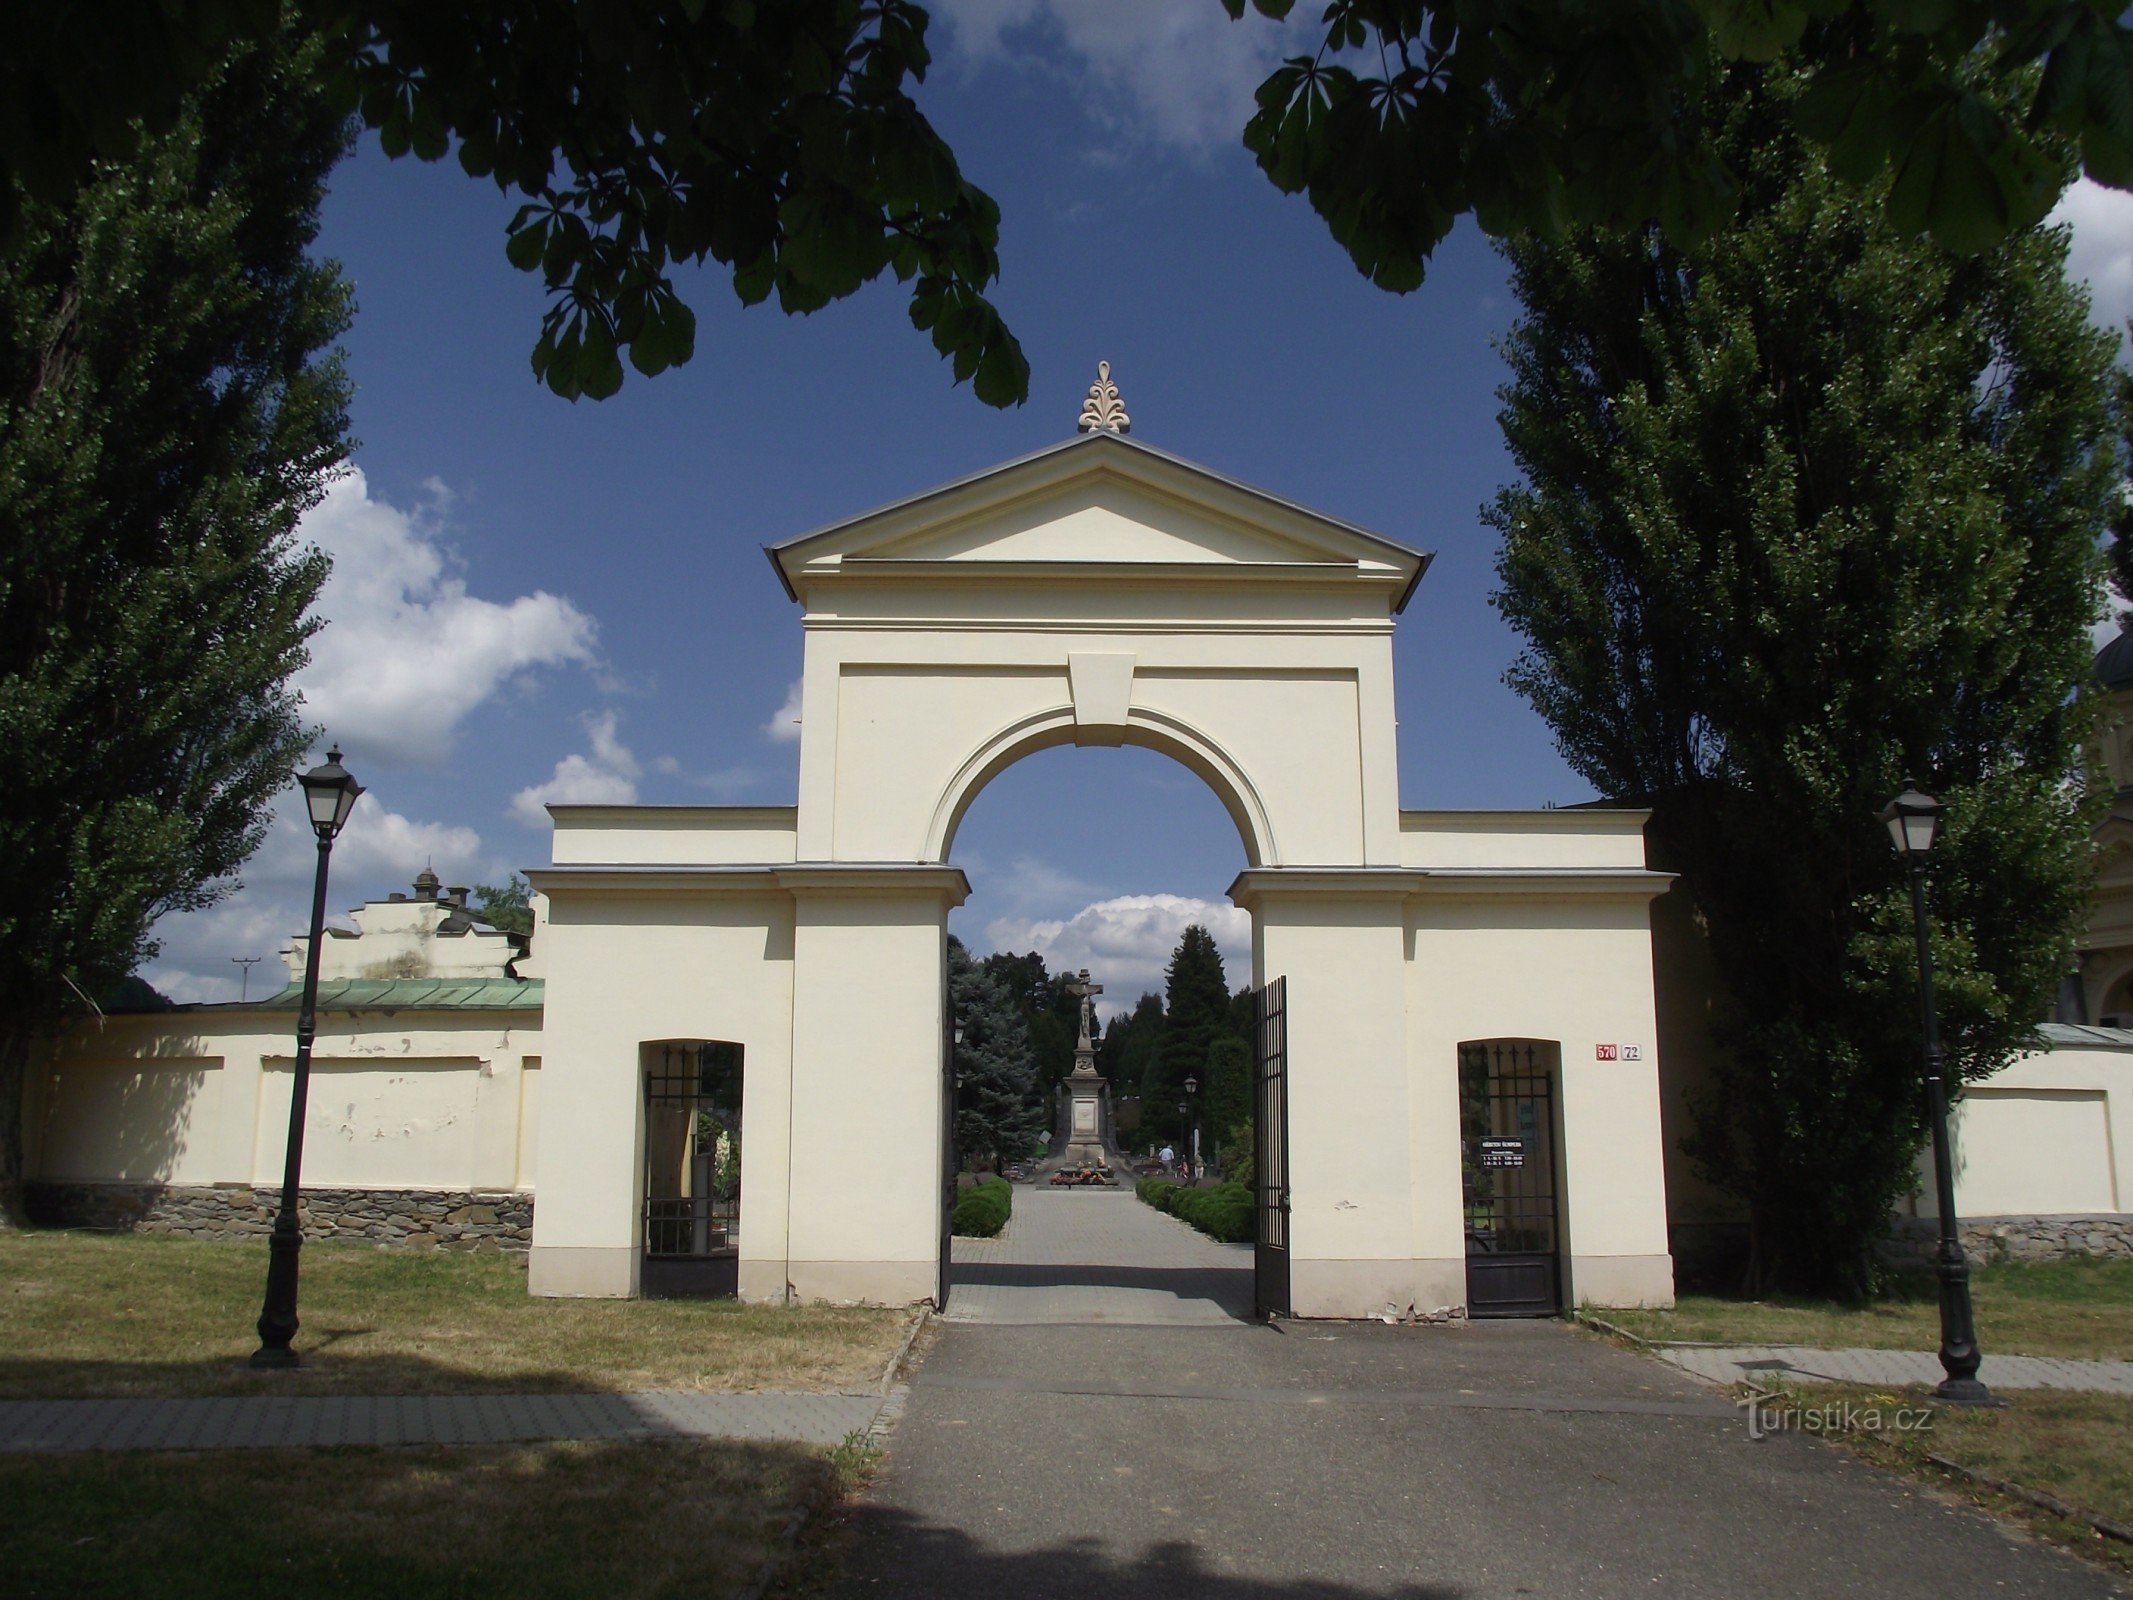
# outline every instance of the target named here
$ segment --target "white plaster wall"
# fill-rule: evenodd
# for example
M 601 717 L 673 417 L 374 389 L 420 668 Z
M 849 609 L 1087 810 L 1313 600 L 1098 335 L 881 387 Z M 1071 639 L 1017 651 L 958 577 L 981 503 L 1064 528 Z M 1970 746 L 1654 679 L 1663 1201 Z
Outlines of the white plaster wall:
M 945 905 L 938 895 L 867 894 L 824 889 L 800 892 L 796 904 L 791 1203 L 788 1279 L 799 1298 L 908 1302 L 934 1295 L 941 1227 Z
M 2023 1054 L 1990 1079 L 1966 1087 L 1950 1117 L 1955 1155 L 1957 1212 L 1960 1216 L 2100 1214 L 2133 1210 L 2133 1047 L 2063 1046 Z M 1928 1152 L 1921 1160 L 1921 1183 L 1913 1208 L 1918 1215 L 1938 1215 Z
M 79 1024 L 42 1061 L 27 1174 L 37 1180 L 274 1185 L 282 1178 L 294 1015 L 208 1008 Z M 539 1012 L 322 1014 L 307 1110 L 305 1182 L 325 1187 L 530 1189 L 517 1155 L 538 1107 L 522 1086 L 524 1055 L 540 1047 Z
M 1410 867 L 1479 868 L 1640 869 L 1646 866 L 1643 829 L 1651 814 L 1643 809 L 1595 809 L 1522 810 L 1407 810 L 1400 813 L 1401 863 Z
M 63 1072 L 53 1072 L 43 1109 L 43 1131 L 33 1175 L 49 1180 L 202 1184 L 214 1182 L 224 1079 L 220 1059 L 154 1061 L 95 1059 L 71 1062 Z
M 551 857 L 556 865 L 587 864 L 665 865 L 764 864 L 795 861 L 795 807 L 600 806 L 550 806 L 555 822 Z
M 1497 1038 L 1538 1039 L 1560 1044 L 1563 1171 L 1558 1176 L 1564 1217 L 1568 1299 L 1597 1305 L 1672 1303 L 1648 905 L 1645 894 L 1532 893 L 1469 899 L 1424 894 L 1410 904 L 1410 1065 L 1416 1102 L 1414 1133 L 1418 1184 L 1453 1199 L 1424 1209 L 1422 1248 L 1463 1257 L 1463 1229 L 1457 1205 L 1458 1163 L 1457 1047 L 1461 1042 Z M 1623 1046 L 1637 1046 L 1641 1060 L 1618 1059 Z M 1615 1046 L 1617 1060 L 1597 1060 L 1602 1044 Z
M 649 893 L 543 885 L 550 911 L 543 933 L 550 970 L 539 1082 L 540 1134 L 535 1158 L 542 1183 L 530 1269 L 534 1293 L 623 1296 L 636 1292 L 640 1222 L 642 1121 L 641 1044 L 666 1039 L 725 1039 L 743 1045 L 743 1215 L 740 1246 L 745 1291 L 772 1296 L 783 1289 L 792 1034 L 792 914 L 790 897 L 768 884 L 752 893 L 689 892 Z

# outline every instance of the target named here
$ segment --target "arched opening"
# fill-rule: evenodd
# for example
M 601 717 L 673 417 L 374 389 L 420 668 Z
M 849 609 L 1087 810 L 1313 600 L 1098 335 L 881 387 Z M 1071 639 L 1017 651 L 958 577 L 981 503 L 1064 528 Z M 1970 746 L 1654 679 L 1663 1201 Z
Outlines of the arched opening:
M 644 1087 L 641 1292 L 648 1298 L 718 1298 L 737 1294 L 742 1182 L 741 1117 L 744 1053 L 740 1043 L 710 1040 L 664 1040 L 640 1045 L 641 1074 Z
M 1279 865 L 1279 853 L 1266 810 L 1249 776 L 1217 743 L 1178 719 L 1151 712 L 1134 711 L 1111 745 L 1094 748 L 1131 748 L 1155 752 L 1195 775 L 1227 814 L 1241 842 L 1245 866 Z M 974 750 L 945 790 L 928 833 L 928 859 L 950 861 L 962 823 L 972 803 L 1000 774 L 1037 753 L 1076 743 L 1079 730 L 1070 708 L 1057 708 L 997 730 Z
M 1253 1304 L 1250 1190 L 1255 1128 L 1252 1086 L 1251 920 L 1225 893 L 1265 841 L 1254 829 L 1252 799 L 1153 741 L 1077 749 L 1069 729 L 1026 729 L 973 761 L 943 812 L 943 853 L 970 877 L 971 898 L 951 916 L 951 1006 L 965 1039 L 950 1051 L 962 1186 L 997 1172 L 1011 1187 L 1011 1213 L 998 1236 L 953 1240 L 947 1311 L 952 1321 L 1218 1323 L 1248 1319 Z M 1005 1057 L 1026 1050 L 1022 1113 L 1002 1135 L 984 1119 L 1001 1117 Z M 1081 1036 L 1084 1004 L 1093 1026 Z

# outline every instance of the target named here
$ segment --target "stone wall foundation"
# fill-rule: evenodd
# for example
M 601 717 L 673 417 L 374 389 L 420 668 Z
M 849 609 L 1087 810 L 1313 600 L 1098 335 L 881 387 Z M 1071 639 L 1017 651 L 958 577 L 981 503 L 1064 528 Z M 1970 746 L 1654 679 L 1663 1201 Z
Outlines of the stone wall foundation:
M 2052 1261 L 2084 1256 L 2133 1258 L 2133 1213 L 2094 1215 L 2014 1215 L 1962 1217 L 1959 1235 L 1965 1252 L 1973 1264 Z M 1896 1218 L 1884 1252 L 1887 1259 L 1902 1265 L 1931 1263 L 1938 1239 L 1938 1221 L 1932 1217 Z
M 365 1240 L 382 1248 L 523 1251 L 531 1246 L 534 1198 L 530 1192 L 306 1189 L 299 1200 L 299 1214 L 306 1240 Z M 278 1186 L 192 1186 L 128 1183 L 31 1183 L 26 1187 L 26 1206 L 32 1221 L 41 1225 L 210 1238 L 262 1237 L 270 1233 L 279 1203 Z

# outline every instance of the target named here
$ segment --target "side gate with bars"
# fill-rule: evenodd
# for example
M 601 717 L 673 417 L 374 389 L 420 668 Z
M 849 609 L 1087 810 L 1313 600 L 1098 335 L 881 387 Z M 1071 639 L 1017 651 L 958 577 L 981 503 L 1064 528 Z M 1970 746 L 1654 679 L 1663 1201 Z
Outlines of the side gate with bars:
M 1262 1317 L 1286 1317 L 1292 1315 L 1289 1226 L 1291 1210 L 1288 1153 L 1286 1013 L 1286 977 L 1274 979 L 1255 993 L 1255 1104 L 1256 1220 L 1254 1266 L 1255 1311 Z
M 1499 1040 L 1461 1044 L 1459 1063 L 1467 1291 L 1470 1314 L 1476 1317 L 1553 1315 L 1561 1309 L 1560 1225 L 1553 1108 L 1554 1047 L 1533 1041 Z
M 674 1041 L 646 1047 L 644 1068 L 645 1128 L 641 1293 L 652 1298 L 710 1298 L 737 1293 L 740 1208 L 742 1045 L 720 1041 Z

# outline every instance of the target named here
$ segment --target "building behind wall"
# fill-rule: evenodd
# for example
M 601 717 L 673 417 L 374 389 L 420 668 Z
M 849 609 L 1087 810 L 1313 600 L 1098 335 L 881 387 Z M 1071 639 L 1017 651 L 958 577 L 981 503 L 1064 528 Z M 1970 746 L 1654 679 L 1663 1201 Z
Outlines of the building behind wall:
M 304 1196 L 308 1236 L 365 1239 L 386 1245 L 525 1250 L 531 1239 L 543 991 L 528 937 L 497 930 L 425 869 L 410 894 L 369 902 L 352 913 L 354 930 L 329 929 L 320 956 L 318 1019 L 305 1139 Z M 38 1221 L 208 1236 L 263 1234 L 271 1227 L 282 1169 L 306 939 L 282 951 L 288 982 L 260 1001 L 171 1007 L 155 1004 L 80 1020 L 47 1052 L 31 1075 L 25 1119 L 27 1202 Z

